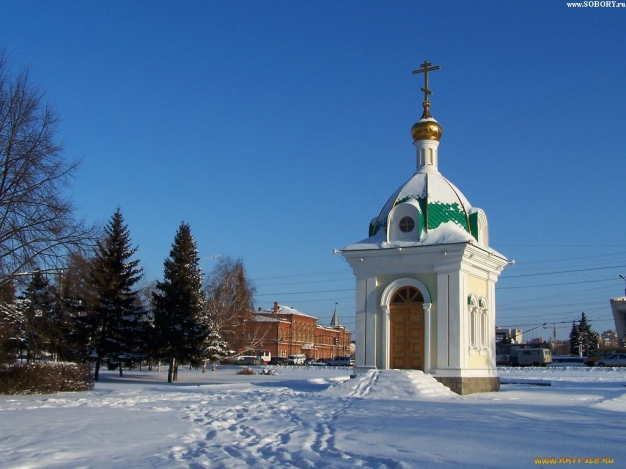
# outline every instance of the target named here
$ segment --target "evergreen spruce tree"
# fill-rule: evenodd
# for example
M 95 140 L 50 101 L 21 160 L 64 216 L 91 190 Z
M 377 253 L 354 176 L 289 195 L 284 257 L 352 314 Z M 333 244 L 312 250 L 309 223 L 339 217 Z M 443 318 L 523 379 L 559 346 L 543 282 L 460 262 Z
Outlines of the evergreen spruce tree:
M 599 344 L 599 334 L 592 330 L 590 325 L 584 312 L 581 315 L 580 322 L 578 328 L 580 336 L 580 340 L 582 347 L 583 355 L 587 356 L 590 352 L 597 349 Z
M 92 336 L 97 328 L 90 313 L 94 310 L 97 298 L 94 290 L 90 284 L 90 278 L 92 267 L 91 261 L 81 252 L 76 252 L 70 255 L 60 277 L 58 291 L 59 297 L 58 301 L 60 310 L 59 317 L 63 340 L 62 359 L 69 361 L 83 362 L 92 360 L 91 351 Z
M 160 353 L 168 362 L 168 382 L 177 381 L 177 371 L 180 364 L 186 363 L 200 367 L 206 358 L 206 343 L 208 339 L 209 329 L 205 314 L 205 298 L 202 287 L 202 277 L 196 244 L 188 224 L 182 222 L 178 230 L 169 256 L 164 262 L 164 281 L 156 283 L 156 290 L 153 294 L 153 308 L 155 332 Z
M 578 326 L 574 320 L 570 333 L 570 354 L 576 356 L 574 355 L 579 355 L 580 345 L 580 334 Z
M 12 280 L 4 283 L 0 283 L 0 365 L 5 364 L 12 363 L 19 353 L 20 343 L 19 339 L 20 333 L 20 327 L 23 316 L 16 302 L 15 293 L 15 288 Z
M 22 340 L 26 355 L 27 362 L 36 359 L 41 359 L 41 355 L 45 352 L 55 355 L 58 347 L 61 331 L 59 326 L 56 289 L 50 285 L 48 278 L 39 270 L 35 270 L 23 294 L 20 298 L 24 319 Z
M 95 299 L 95 304 L 90 314 L 90 322 L 92 326 L 92 353 L 96 361 L 94 379 L 98 382 L 102 360 L 107 359 L 119 362 L 119 375 L 123 377 L 123 363 L 140 359 L 138 348 L 139 335 L 141 331 L 140 322 L 144 313 L 137 291 L 133 288 L 142 276 L 142 269 L 138 267 L 140 260 L 130 260 L 138 248 L 131 248 L 130 236 L 119 207 L 105 228 L 105 237 L 97 243 L 97 248 L 93 259 L 90 280 Z

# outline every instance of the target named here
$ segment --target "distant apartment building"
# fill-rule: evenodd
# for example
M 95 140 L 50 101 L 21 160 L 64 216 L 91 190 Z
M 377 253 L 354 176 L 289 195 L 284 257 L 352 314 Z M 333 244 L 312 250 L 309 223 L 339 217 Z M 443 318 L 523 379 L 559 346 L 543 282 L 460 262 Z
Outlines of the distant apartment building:
M 605 346 L 618 346 L 619 344 L 619 340 L 617 332 L 613 330 L 608 330 L 603 332 L 600 336 L 600 345 Z

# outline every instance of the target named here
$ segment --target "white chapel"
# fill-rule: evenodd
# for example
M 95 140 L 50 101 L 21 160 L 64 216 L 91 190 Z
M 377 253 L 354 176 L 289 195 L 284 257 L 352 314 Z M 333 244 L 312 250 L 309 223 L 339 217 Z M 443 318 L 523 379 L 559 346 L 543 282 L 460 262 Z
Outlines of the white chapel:
M 352 267 L 356 280 L 356 356 L 354 371 L 357 375 L 371 370 L 401 369 L 422 370 L 459 394 L 499 390 L 500 383 L 495 364 L 495 318 L 496 310 L 495 285 L 501 272 L 508 262 L 504 256 L 490 248 L 487 218 L 484 211 L 471 205 L 461 192 L 439 172 L 439 147 L 443 127 L 431 116 L 427 73 L 441 68 L 426 61 L 413 74 L 423 73 L 425 77 L 423 115 L 410 131 L 416 151 L 416 172 L 393 193 L 369 226 L 369 237 L 338 251 Z

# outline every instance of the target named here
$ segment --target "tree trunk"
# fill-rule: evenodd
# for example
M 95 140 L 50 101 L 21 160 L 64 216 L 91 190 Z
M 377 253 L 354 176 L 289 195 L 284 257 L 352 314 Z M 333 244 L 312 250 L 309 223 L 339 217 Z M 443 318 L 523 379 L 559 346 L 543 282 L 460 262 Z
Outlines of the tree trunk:
M 216 371 L 216 362 L 218 361 L 214 360 L 211 360 L 211 371 Z
M 207 368 L 206 364 L 206 360 L 204 360 L 202 366 L 202 373 L 206 373 L 206 368 Z
M 174 367 L 173 381 L 178 381 L 178 364 L 176 363 Z
M 119 377 L 123 377 L 123 364 L 120 360 L 119 367 Z
M 175 359 L 172 357 L 171 356 L 169 360 L 168 375 L 168 383 L 172 383 L 174 364 Z
M 94 381 L 98 382 L 99 380 L 99 376 L 100 364 L 101 360 L 100 357 L 97 357 L 95 366 L 94 377 Z

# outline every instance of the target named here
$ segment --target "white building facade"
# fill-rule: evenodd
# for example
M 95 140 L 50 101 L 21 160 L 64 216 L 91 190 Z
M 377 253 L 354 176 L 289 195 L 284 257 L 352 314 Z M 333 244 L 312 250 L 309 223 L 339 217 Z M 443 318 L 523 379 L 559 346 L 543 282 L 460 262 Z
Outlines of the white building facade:
M 615 324 L 619 344 L 625 343 L 626 333 L 626 296 L 619 298 L 611 299 L 610 302 Z
M 416 171 L 410 179 L 392 194 L 377 217 L 370 222 L 369 238 L 346 247 L 340 252 L 350 265 L 356 278 L 356 340 L 355 375 L 373 369 L 417 369 L 429 374 L 459 394 L 499 390 L 500 385 L 495 362 L 495 285 L 502 270 L 509 263 L 504 256 L 489 248 L 487 217 L 483 210 L 472 207 L 462 193 L 439 173 L 439 146 L 442 128 L 430 114 L 426 79 L 424 110 L 422 117 L 411 130 L 416 150 Z M 425 62 L 422 69 L 427 77 L 429 63 Z

